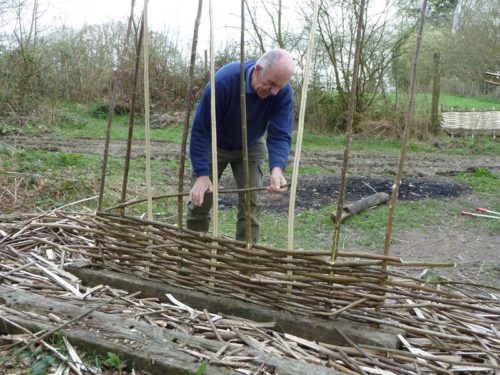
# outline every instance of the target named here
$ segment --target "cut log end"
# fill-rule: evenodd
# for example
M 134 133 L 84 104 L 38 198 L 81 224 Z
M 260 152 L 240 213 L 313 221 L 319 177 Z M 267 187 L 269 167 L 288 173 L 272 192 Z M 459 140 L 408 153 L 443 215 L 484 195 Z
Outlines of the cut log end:
M 369 208 L 376 206 L 380 204 L 385 203 L 389 200 L 389 194 L 382 192 L 381 192 L 365 197 L 357 201 L 346 204 L 342 210 L 341 222 L 342 221 L 357 213 Z M 336 212 L 332 212 L 331 218 L 334 223 L 336 220 Z

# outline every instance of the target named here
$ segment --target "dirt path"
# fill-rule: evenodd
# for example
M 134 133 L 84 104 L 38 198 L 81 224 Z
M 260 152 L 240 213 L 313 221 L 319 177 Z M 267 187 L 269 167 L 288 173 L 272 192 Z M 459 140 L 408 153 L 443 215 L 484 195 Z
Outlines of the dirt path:
M 438 271 L 443 275 L 470 282 L 485 282 L 500 286 L 500 233 L 489 233 L 485 230 L 475 229 L 465 230 L 458 223 L 454 225 L 441 225 L 431 228 L 400 231 L 394 234 L 394 243 L 390 251 L 406 260 L 431 260 L 457 262 L 460 266 L 454 269 Z M 405 180 L 402 187 L 400 198 L 413 200 L 430 198 L 447 199 L 461 207 L 475 207 L 485 204 L 470 187 L 460 184 L 450 178 L 460 172 L 482 168 L 486 168 L 496 173 L 500 173 L 500 156 L 453 156 L 429 154 L 417 154 L 408 156 L 405 168 Z M 324 174 L 300 178 L 296 208 L 301 209 L 312 209 L 335 203 L 338 193 L 339 174 L 342 162 L 342 151 L 323 150 L 314 152 L 304 152 L 301 161 L 301 168 L 310 167 L 320 168 Z M 352 152 L 350 159 L 349 180 L 347 199 L 354 200 L 370 194 L 375 190 L 390 192 L 398 162 L 399 154 L 388 155 L 380 153 Z M 94 139 L 60 140 L 49 137 L 37 137 L 16 136 L 0 138 L 0 142 L 13 147 L 49 151 L 72 152 L 88 154 L 103 154 L 103 141 Z M 179 160 L 179 145 L 171 143 L 154 141 L 151 152 L 153 158 L 159 160 Z M 109 148 L 111 156 L 124 157 L 126 149 L 126 141 L 113 141 Z M 274 210 L 286 210 L 288 206 L 288 199 L 268 197 L 266 203 Z M 136 142 L 133 146 L 132 157 L 144 155 L 144 145 Z M 231 178 L 227 174 L 221 181 L 221 189 L 233 187 Z M 235 206 L 235 197 L 223 197 L 222 205 L 226 207 Z M 371 251 L 375 250 L 361 248 L 360 250 Z
M 465 156 L 442 156 L 418 153 L 414 155 L 409 154 L 405 166 L 405 176 L 421 177 L 440 176 L 449 176 L 471 168 L 485 168 L 500 174 L 500 157 L 480 156 L 469 157 Z M 103 140 L 90 139 L 66 140 L 55 139 L 49 136 L 41 137 L 17 136 L 9 136 L 7 137 L 0 137 L 0 141 L 13 147 L 49 151 L 71 152 L 102 155 L 104 147 Z M 350 156 L 350 165 L 349 170 L 351 175 L 389 176 L 394 175 L 398 164 L 399 154 L 388 155 L 380 153 L 357 152 L 353 151 Z M 338 151 L 324 150 L 313 152 L 303 152 L 301 159 L 301 167 L 319 167 L 330 173 L 339 173 L 342 164 L 343 152 Z M 153 159 L 160 160 L 179 160 L 180 146 L 171 142 L 154 141 L 151 145 L 151 154 Z M 109 148 L 110 155 L 117 157 L 124 157 L 126 152 L 126 141 L 113 141 Z M 144 156 L 144 143 L 136 142 L 132 147 L 132 157 Z M 293 159 L 293 154 L 289 164 L 292 165 Z

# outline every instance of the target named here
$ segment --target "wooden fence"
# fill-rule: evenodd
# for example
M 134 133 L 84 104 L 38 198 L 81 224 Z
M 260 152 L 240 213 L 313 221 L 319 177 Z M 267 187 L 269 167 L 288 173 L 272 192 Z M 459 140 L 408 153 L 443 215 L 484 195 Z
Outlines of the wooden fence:
M 494 139 L 498 133 L 500 135 L 500 111 L 469 111 L 465 112 L 451 111 L 449 112 L 442 112 L 442 117 L 441 126 L 442 130 L 451 135 L 492 135 Z

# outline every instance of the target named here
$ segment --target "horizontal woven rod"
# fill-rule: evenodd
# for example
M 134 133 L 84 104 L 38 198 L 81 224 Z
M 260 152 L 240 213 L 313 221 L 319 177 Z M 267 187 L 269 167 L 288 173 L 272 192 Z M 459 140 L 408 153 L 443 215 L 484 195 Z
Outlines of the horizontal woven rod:
M 391 261 L 397 263 L 402 263 L 403 261 L 401 258 L 381 255 L 368 253 L 348 252 L 338 252 L 338 256 L 341 257 L 352 257 L 370 259 L 382 260 Z M 327 253 L 331 256 L 331 251 Z
M 446 296 L 449 298 L 440 298 L 438 292 L 443 292 L 438 290 L 433 292 L 431 288 L 420 287 L 424 291 L 429 291 L 433 293 L 428 295 L 412 293 L 406 290 L 398 290 L 397 293 L 421 300 L 433 301 L 439 303 L 445 303 L 456 306 L 475 310 L 500 315 L 500 309 L 493 309 L 483 306 L 479 306 L 478 303 L 484 304 L 484 301 L 477 299 L 466 300 L 460 295 L 449 293 L 441 294 L 441 296 Z M 380 286 L 372 283 L 369 287 L 381 292 L 393 293 L 397 292 L 393 289 L 380 287 Z M 418 289 L 416 284 L 413 288 L 406 284 L 405 288 L 412 289 Z M 394 283 L 394 286 L 400 286 L 400 287 L 406 283 Z M 390 280 L 386 283 L 391 286 Z M 499 303 L 495 299 L 494 303 Z M 424 290 L 429 289 L 431 290 Z
M 401 258 L 391 257 L 387 257 L 370 254 L 358 253 L 341 253 L 340 256 L 359 257 L 365 257 L 368 259 L 376 259 L 393 261 L 395 266 L 399 264 L 405 267 L 452 267 L 456 264 L 448 262 L 402 262 Z M 255 250 L 265 250 L 279 253 L 286 257 L 290 255 L 296 257 L 303 255 L 307 257 L 308 261 L 315 256 L 324 256 L 330 254 L 327 252 L 322 252 L 314 251 L 316 252 L 306 251 L 286 250 L 263 246 L 256 246 L 255 247 L 247 250 L 248 254 L 254 257 L 256 257 Z M 212 237 L 207 234 L 206 236 L 211 240 L 219 243 L 224 242 L 228 243 L 239 244 L 243 247 L 245 242 L 237 241 L 232 241 L 229 239 L 220 240 L 222 239 Z M 179 232 L 176 232 L 172 237 L 179 237 Z M 214 249 L 221 249 L 217 245 Z M 198 237 L 200 232 L 195 232 Z M 210 245 L 205 243 L 205 247 Z M 340 262 L 331 262 L 334 264 Z M 173 229 L 178 230 L 174 226 Z M 189 231 L 185 231 L 185 233 L 189 233 Z M 240 250 L 239 248 L 234 250 Z M 271 256 L 269 253 L 267 256 Z M 192 241 L 189 243 L 193 244 Z
M 409 261 L 404 261 L 400 263 L 387 262 L 391 265 L 395 267 L 401 268 L 402 267 L 425 267 L 427 268 L 432 267 L 445 268 L 456 267 L 456 263 L 450 262 L 429 262 Z
M 246 242 L 236 240 L 226 237 L 215 237 L 208 233 L 199 232 L 186 229 L 184 229 L 181 233 L 176 226 L 161 222 L 120 216 L 107 213 L 101 213 L 96 219 L 101 219 L 105 217 L 118 221 L 139 223 L 141 225 L 152 225 L 158 229 L 164 230 L 169 229 L 172 236 L 189 236 L 193 240 L 203 241 L 203 243 L 212 242 L 216 242 L 220 244 L 225 244 L 238 245 L 242 248 L 246 248 Z M 290 255 L 295 256 L 303 255 L 308 257 L 321 256 L 327 256 L 332 255 L 328 252 L 317 252 L 305 250 L 286 250 L 260 244 L 252 244 L 251 251 L 260 250 L 282 254 L 286 256 Z
M 218 193 L 221 194 L 229 194 L 249 192 L 256 191 L 263 191 L 267 190 L 267 187 L 251 187 L 249 188 L 233 189 L 219 190 Z M 131 200 L 105 209 L 101 212 L 106 213 L 112 210 L 126 207 L 135 204 L 147 202 L 149 198 L 143 198 L 141 199 Z M 190 192 L 181 192 L 179 193 L 174 193 L 156 196 L 152 196 L 152 200 L 158 200 L 172 198 L 177 198 L 181 196 L 189 196 Z M 213 194 L 213 191 L 207 191 L 206 194 Z M 284 185 L 283 187 L 288 187 L 288 185 Z

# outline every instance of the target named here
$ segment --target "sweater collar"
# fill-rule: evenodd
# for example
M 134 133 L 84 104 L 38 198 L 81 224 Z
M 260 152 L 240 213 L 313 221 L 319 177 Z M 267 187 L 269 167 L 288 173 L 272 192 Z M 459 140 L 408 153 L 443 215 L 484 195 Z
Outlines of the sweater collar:
M 253 65 L 247 69 L 246 74 L 246 88 L 245 90 L 246 94 L 256 94 L 256 93 L 251 84 L 252 80 L 252 75 L 255 68 L 255 64 Z

